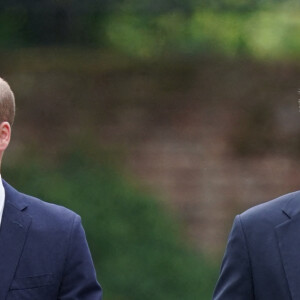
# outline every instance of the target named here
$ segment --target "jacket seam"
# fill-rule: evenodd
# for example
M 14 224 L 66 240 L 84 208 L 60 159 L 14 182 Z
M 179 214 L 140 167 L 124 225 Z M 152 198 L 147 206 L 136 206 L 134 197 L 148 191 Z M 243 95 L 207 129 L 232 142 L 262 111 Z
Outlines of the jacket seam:
M 74 232 L 75 222 L 77 215 L 75 215 L 72 222 L 70 233 L 68 239 L 67 247 L 66 252 L 63 268 L 63 274 L 62 278 L 66 277 L 65 276 L 67 264 L 69 256 L 69 253 L 71 245 L 73 232 Z
M 248 245 L 248 241 L 245 233 L 244 226 L 242 222 L 242 219 L 240 215 L 238 215 L 238 219 L 240 224 L 241 230 L 243 237 L 245 245 L 247 258 L 248 260 L 249 269 L 251 281 L 252 288 L 254 296 L 255 299 L 255 293 L 253 277 L 252 267 L 252 263 L 250 257 L 249 249 Z

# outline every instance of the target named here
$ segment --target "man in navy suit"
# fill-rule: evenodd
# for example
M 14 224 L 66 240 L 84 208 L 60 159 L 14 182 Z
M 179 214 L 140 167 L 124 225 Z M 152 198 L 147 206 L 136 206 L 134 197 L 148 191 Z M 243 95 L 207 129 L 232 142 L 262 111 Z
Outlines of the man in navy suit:
M 4 181 L 0 178 L 0 300 L 102 300 L 102 289 L 97 281 L 95 271 L 80 217 L 72 211 L 60 206 L 44 202 L 36 198 L 20 193 Z M 9 144 L 11 135 L 11 126 L 14 120 L 15 110 L 15 103 L 14 96 L 9 86 L 4 80 L 0 79 L 0 163 L 2 160 L 3 154 Z
M 227 246 L 221 268 L 220 276 L 215 289 L 213 297 L 214 300 L 284 300 L 292 299 L 295 300 L 300 300 L 300 190 L 283 196 L 252 208 L 236 217 L 229 237 Z

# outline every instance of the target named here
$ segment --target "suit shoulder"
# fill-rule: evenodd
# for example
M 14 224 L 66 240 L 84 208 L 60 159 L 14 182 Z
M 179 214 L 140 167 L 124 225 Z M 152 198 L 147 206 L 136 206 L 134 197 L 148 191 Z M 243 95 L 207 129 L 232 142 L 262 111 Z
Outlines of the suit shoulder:
M 291 200 L 297 198 L 299 199 L 299 207 L 300 205 L 300 191 L 296 191 L 286 194 L 282 195 L 276 198 L 255 206 L 250 208 L 241 214 L 240 215 L 241 219 L 246 223 L 252 223 L 262 221 L 268 221 L 275 224 L 284 217 L 283 211 L 284 207 L 286 207 Z
M 77 213 L 76 213 L 69 209 L 63 206 L 47 202 L 35 197 L 24 194 L 22 194 L 28 204 L 28 208 L 27 209 L 29 214 L 33 217 L 38 217 L 42 219 L 43 217 L 46 221 L 47 219 L 57 222 L 61 222 L 66 223 L 67 221 L 71 221 L 78 217 L 80 218 Z

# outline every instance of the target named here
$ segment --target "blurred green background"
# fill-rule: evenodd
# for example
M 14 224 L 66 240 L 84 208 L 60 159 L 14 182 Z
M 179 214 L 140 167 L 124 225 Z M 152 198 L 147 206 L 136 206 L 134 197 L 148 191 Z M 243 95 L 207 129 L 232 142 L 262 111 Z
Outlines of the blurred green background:
M 0 76 L 8 81 L 16 95 L 17 115 L 13 130 L 13 139 L 4 159 L 3 176 L 10 184 L 27 193 L 72 209 L 81 215 L 106 300 L 187 299 L 210 299 L 218 274 L 220 263 L 234 215 L 252 206 L 298 188 L 300 175 L 299 79 L 300 73 L 300 5 L 295 1 L 264 1 L 232 0 L 210 1 L 145 0 L 27 1 L 14 0 L 0 4 Z

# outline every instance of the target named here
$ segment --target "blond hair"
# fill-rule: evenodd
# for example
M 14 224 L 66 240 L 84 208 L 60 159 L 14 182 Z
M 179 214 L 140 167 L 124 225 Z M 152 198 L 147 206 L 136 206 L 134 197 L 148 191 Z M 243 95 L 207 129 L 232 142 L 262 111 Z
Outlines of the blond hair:
M 15 116 L 15 98 L 13 93 L 9 85 L 6 81 L 1 78 L 0 79 L 0 123 L 7 121 L 11 125 L 13 124 Z

